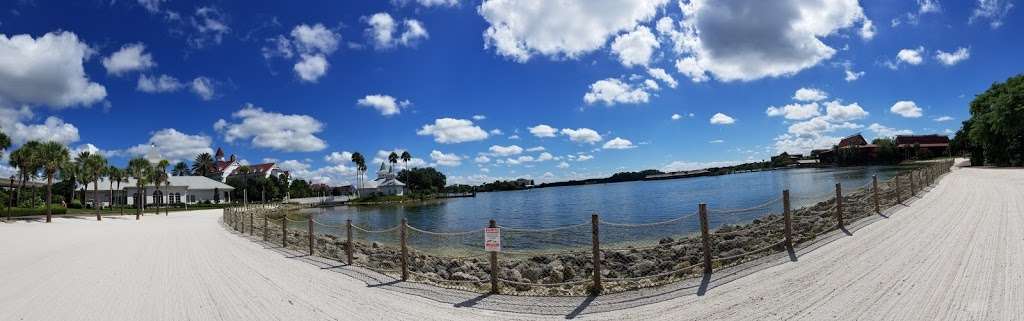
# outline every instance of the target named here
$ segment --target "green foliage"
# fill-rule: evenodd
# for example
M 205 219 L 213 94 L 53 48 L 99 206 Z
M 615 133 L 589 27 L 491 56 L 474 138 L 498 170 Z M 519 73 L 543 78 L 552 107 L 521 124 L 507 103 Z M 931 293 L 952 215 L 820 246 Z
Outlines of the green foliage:
M 426 168 L 417 168 L 402 170 L 398 175 L 398 179 L 406 184 L 407 188 L 414 194 L 433 194 L 443 191 L 446 185 L 446 176 L 433 168 L 428 167 Z
M 878 146 L 876 160 L 881 163 L 892 164 L 896 164 L 902 161 L 902 156 L 894 139 L 892 138 L 885 137 L 883 138 L 877 138 L 871 143 Z
M 10 217 L 29 216 L 46 215 L 46 208 L 24 208 L 16 207 L 10 209 Z M 55 205 L 51 210 L 52 214 L 57 215 L 62 215 L 67 213 L 67 209 L 60 207 Z M 8 208 L 0 208 L 0 215 L 8 216 Z
M 966 146 L 973 147 L 972 152 L 981 152 L 980 160 L 984 159 L 984 164 L 1000 166 L 1024 166 L 1024 75 L 1019 75 L 1008 79 L 1005 83 L 994 83 L 987 91 L 977 96 L 970 104 L 971 119 L 965 125 L 965 129 L 969 129 L 966 136 L 967 142 L 961 142 L 965 137 L 958 134 L 960 148 Z

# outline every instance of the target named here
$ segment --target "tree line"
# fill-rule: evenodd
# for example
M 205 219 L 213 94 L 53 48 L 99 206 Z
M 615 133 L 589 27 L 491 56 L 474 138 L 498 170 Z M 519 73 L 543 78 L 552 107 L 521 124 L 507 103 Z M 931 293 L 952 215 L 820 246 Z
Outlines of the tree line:
M 970 154 L 972 165 L 1017 166 L 1024 166 L 1024 73 L 1010 78 L 1002 83 L 995 83 L 986 91 L 976 96 L 969 106 L 970 110 L 970 118 L 964 122 L 962 127 L 951 142 L 951 147 L 956 154 Z

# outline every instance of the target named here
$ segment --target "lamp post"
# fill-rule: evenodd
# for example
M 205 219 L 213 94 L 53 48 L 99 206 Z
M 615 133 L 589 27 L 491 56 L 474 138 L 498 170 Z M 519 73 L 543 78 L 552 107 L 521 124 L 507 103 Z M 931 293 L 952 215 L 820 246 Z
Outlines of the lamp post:
M 9 195 L 10 201 L 8 205 L 7 216 L 8 217 L 4 220 L 6 221 L 10 221 L 9 220 L 12 215 L 12 209 L 15 201 L 14 194 L 15 189 L 14 187 L 14 183 L 15 177 L 13 174 L 10 178 L 10 183 L 9 188 L 10 192 Z

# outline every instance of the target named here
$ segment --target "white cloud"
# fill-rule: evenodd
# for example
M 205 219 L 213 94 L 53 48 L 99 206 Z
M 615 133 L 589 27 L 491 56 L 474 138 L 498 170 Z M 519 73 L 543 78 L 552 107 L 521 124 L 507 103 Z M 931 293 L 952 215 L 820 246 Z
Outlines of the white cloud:
M 949 116 L 942 116 L 934 119 L 934 121 L 938 122 L 942 122 L 951 121 L 955 119 Z
M 300 79 L 304 81 L 314 83 L 318 81 L 320 77 L 325 75 L 329 67 L 329 63 L 324 55 L 320 54 L 311 55 L 302 53 L 300 61 L 293 66 L 293 69 Z
M 27 34 L 8 36 L 0 33 L 0 96 L 0 100 L 13 105 L 22 104 L 40 104 L 58 108 L 80 105 L 88 106 L 103 100 L 107 94 L 105 87 L 89 80 L 82 65 L 93 54 L 93 50 L 72 32 L 52 32 L 35 39 Z
M 583 154 L 576 157 L 575 156 L 575 160 L 578 162 L 581 162 L 593 159 L 594 157 L 595 156 L 584 154 Z
M 556 167 L 561 169 L 565 169 L 570 167 L 571 165 L 568 163 L 564 161 L 561 161 Z
M 630 149 L 638 147 L 630 141 L 619 137 L 617 137 L 608 141 L 603 145 L 602 149 Z
M 537 162 L 542 162 L 555 159 L 554 155 L 548 152 L 543 152 L 539 154 L 535 160 Z
M 617 55 L 622 65 L 626 67 L 631 67 L 636 65 L 643 66 L 647 66 L 650 62 L 653 51 L 661 46 L 650 29 L 645 26 L 637 26 L 633 31 L 617 36 L 611 45 L 611 52 Z
M 304 179 L 314 183 L 322 183 L 334 185 L 348 185 L 353 178 L 356 172 L 354 167 L 341 164 L 333 164 L 323 167 L 314 169 L 311 165 L 306 162 L 298 160 L 287 160 L 276 163 L 280 169 L 289 171 L 292 177 L 298 179 Z
M 908 135 L 913 134 L 913 131 L 904 129 L 900 130 L 892 128 L 876 123 L 872 123 L 872 124 L 868 126 L 868 129 L 875 133 L 877 137 L 893 137 L 899 135 Z
M 839 142 L 841 138 L 827 135 L 813 134 L 815 135 L 802 135 L 784 134 L 775 138 L 774 147 L 776 153 L 786 152 L 792 154 L 806 154 L 815 149 L 828 149 Z
M 725 114 L 721 113 L 716 113 L 709 120 L 710 124 L 719 125 L 730 125 L 734 123 L 735 123 L 735 119 Z
M 717 140 L 712 140 L 708 142 L 712 144 L 717 144 L 724 143 L 725 141 L 721 139 L 715 139 Z
M 635 88 L 631 85 L 614 78 L 608 78 L 603 80 L 599 80 L 589 86 L 589 92 L 584 95 L 584 101 L 591 105 L 598 102 L 602 102 L 607 106 L 612 106 L 618 103 L 631 104 L 648 103 L 650 95 L 644 89 L 639 87 Z
M 311 25 L 301 24 L 294 27 L 290 34 L 294 40 L 294 44 L 298 51 L 304 53 L 317 53 L 330 54 L 336 51 L 339 43 L 341 39 L 341 35 L 334 31 L 328 29 L 323 25 L 319 23 Z
M 145 52 L 145 45 L 141 43 L 123 45 L 118 51 L 103 59 L 102 64 L 106 69 L 108 74 L 119 75 L 129 72 L 145 70 L 156 66 L 151 54 Z
M 172 128 L 165 128 L 157 131 L 153 133 L 147 143 L 137 145 L 126 150 L 128 154 L 136 156 L 154 156 L 174 162 L 194 159 L 196 155 L 203 153 L 213 153 L 211 147 L 212 139 L 208 136 L 200 134 L 194 135 L 186 134 Z M 155 161 L 160 159 L 150 159 L 150 161 Z
M 857 80 L 865 75 L 865 71 L 859 71 L 861 72 L 854 71 L 848 67 L 843 71 L 845 75 L 844 80 L 848 82 L 856 81 Z
M 416 3 L 422 6 L 427 7 L 454 7 L 459 5 L 459 0 L 415 0 Z M 393 3 L 402 7 L 412 0 L 392 0 L 392 4 Z
M 682 116 L 679 114 L 672 114 L 671 116 L 671 120 L 678 120 L 682 119 Z
M 853 103 L 846 105 L 844 105 L 837 100 L 825 103 L 826 109 L 826 120 L 834 122 L 841 122 L 862 119 L 868 116 L 870 114 L 862 108 L 858 103 Z
M 8 136 L 14 145 L 19 145 L 31 140 L 46 141 L 55 141 L 66 145 L 79 140 L 79 132 L 77 127 L 69 123 L 64 122 L 61 118 L 52 116 L 48 117 L 41 123 L 36 124 L 26 123 L 34 119 L 34 114 L 29 108 L 24 106 L 20 108 L 9 108 L 0 106 L 0 130 Z
M 977 5 L 969 19 L 969 23 L 973 24 L 976 21 L 980 19 L 985 19 L 989 20 L 989 24 L 992 29 L 997 29 L 1003 24 L 1003 20 L 1009 12 L 1014 6 L 1011 0 L 977 0 Z
M 911 101 L 899 101 L 890 108 L 891 112 L 899 115 L 906 118 L 918 118 L 922 116 L 922 109 L 917 106 L 915 102 Z
M 484 164 L 482 163 L 487 163 L 491 161 L 491 159 L 485 155 L 478 155 L 475 159 L 474 157 L 474 162 Z
M 325 161 L 336 164 L 345 164 L 351 162 L 352 153 L 347 151 L 340 152 L 333 152 L 325 156 L 324 159 Z
M 295 114 L 291 115 L 265 111 L 251 104 L 246 104 L 242 109 L 232 114 L 232 118 L 239 119 L 240 123 L 229 123 L 223 119 L 218 121 L 214 126 L 217 131 L 222 133 L 226 142 L 230 143 L 240 139 L 244 140 L 251 139 L 252 146 L 288 152 L 301 151 L 305 152 L 322 150 L 327 147 L 326 143 L 315 135 L 323 130 L 323 124 L 311 116 Z
M 784 116 L 785 119 L 794 120 L 805 120 L 820 115 L 820 106 L 815 102 L 805 104 L 801 104 L 797 103 L 791 104 L 781 107 L 775 107 L 773 106 L 766 109 L 766 114 L 770 117 Z
M 531 0 L 486 0 L 476 10 L 490 25 L 484 33 L 485 48 L 494 48 L 498 54 L 512 59 L 518 62 L 525 62 L 535 55 L 542 55 L 557 59 L 574 59 L 603 47 L 610 37 L 622 31 L 632 30 L 640 23 L 649 21 L 668 0 L 565 1 Z
M 507 138 L 510 140 L 516 140 L 520 139 L 520 136 L 516 135 L 512 135 Z
M 558 131 L 558 129 L 545 124 L 540 124 L 533 127 L 529 127 L 528 129 L 530 133 L 537 137 L 542 138 L 555 137 Z
M 517 145 L 504 146 L 496 145 L 492 145 L 489 149 L 491 155 L 500 157 L 504 157 L 521 154 L 525 150 Z
M 443 144 L 458 143 L 483 140 L 489 137 L 488 133 L 479 127 L 474 125 L 472 121 L 463 119 L 443 118 L 435 120 L 434 124 L 428 124 L 423 126 L 416 134 L 425 136 L 430 135 L 434 136 L 434 141 Z
M 178 79 L 164 74 L 157 77 L 151 77 L 143 74 L 139 76 L 136 88 L 139 91 L 149 93 L 159 93 L 174 92 L 182 89 L 185 86 Z
M 799 88 L 794 94 L 792 98 L 798 101 L 820 101 L 828 98 L 828 94 L 821 90 L 813 88 Z
M 486 120 L 484 119 L 488 118 L 484 115 L 473 115 L 471 118 L 476 121 Z
M 917 0 L 919 7 L 919 13 L 937 13 L 942 11 L 941 5 L 939 4 L 938 0 Z
M 433 150 L 430 154 L 431 159 L 437 164 L 442 166 L 455 167 L 461 165 L 462 158 L 454 153 L 446 154 L 437 150 Z
M 923 59 L 922 55 L 924 52 L 923 46 L 913 49 L 901 49 L 897 55 L 897 59 L 902 63 L 906 63 L 912 65 L 918 65 L 922 63 Z M 890 65 L 890 68 L 895 69 L 897 65 Z
M 565 128 L 561 130 L 561 134 L 569 137 L 572 142 L 594 144 L 601 141 L 603 139 L 600 134 L 593 130 L 588 128 L 581 128 L 575 129 Z
M 648 75 L 665 83 L 671 88 L 676 88 L 678 84 L 676 80 L 663 69 L 659 68 L 648 68 L 647 71 Z
M 502 130 L 498 129 L 492 129 L 488 132 L 492 135 L 502 135 L 505 133 Z
M 859 31 L 859 34 L 863 40 L 872 40 L 875 35 L 877 31 L 872 21 L 868 19 L 865 19 Z
M 379 94 L 375 95 L 368 95 L 358 100 L 356 105 L 370 107 L 375 109 L 384 116 L 389 116 L 399 114 L 401 108 L 411 105 L 409 100 L 398 101 L 393 97 L 389 95 L 382 95 Z
M 832 132 L 843 129 L 858 129 L 863 127 L 861 125 L 849 122 L 830 122 L 826 117 L 816 117 L 809 120 L 792 124 L 788 129 L 788 133 L 802 137 L 814 137 L 826 133 Z
M 188 41 L 190 45 L 196 48 L 203 48 L 210 44 L 220 44 L 224 36 L 230 32 L 230 28 L 227 23 L 227 17 L 218 9 L 214 7 L 200 7 L 196 9 L 195 15 L 191 17 L 190 21 L 192 26 L 196 33 L 190 35 Z
M 946 52 L 939 50 L 936 51 L 935 58 L 941 63 L 946 66 L 952 66 L 970 58 L 970 52 L 968 48 L 960 47 L 956 51 L 952 52 Z
M 204 76 L 200 76 L 195 78 L 191 83 L 190 90 L 199 97 L 203 100 L 207 101 L 213 99 L 216 94 L 216 87 L 213 80 Z
M 402 24 L 405 30 L 396 37 L 399 27 L 398 22 L 389 14 L 385 12 L 380 12 L 363 19 L 369 26 L 365 31 L 368 38 L 370 38 L 375 48 L 379 50 L 393 48 L 398 45 L 409 46 L 413 46 L 420 40 L 429 38 L 429 34 L 420 21 L 413 19 L 404 20 Z
M 542 146 L 537 146 L 533 147 L 526 149 L 527 152 L 536 152 L 545 151 L 546 149 Z
M 676 44 L 676 51 L 686 56 L 677 61 L 677 69 L 697 81 L 702 81 L 705 70 L 721 81 L 748 81 L 768 77 L 790 76 L 832 57 L 837 51 L 824 43 L 822 39 L 862 23 L 861 37 L 874 35 L 862 31 L 866 28 L 869 32 L 873 26 L 863 27 L 869 22 L 857 0 L 811 0 L 807 1 L 789 0 L 769 1 L 753 0 L 719 1 L 694 0 L 680 5 L 684 14 L 680 34 L 672 37 Z

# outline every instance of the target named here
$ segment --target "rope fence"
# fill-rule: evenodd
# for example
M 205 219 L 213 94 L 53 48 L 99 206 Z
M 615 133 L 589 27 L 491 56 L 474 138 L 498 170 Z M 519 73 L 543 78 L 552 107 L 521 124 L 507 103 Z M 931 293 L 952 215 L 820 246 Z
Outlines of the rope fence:
M 399 225 L 377 230 L 353 224 L 351 220 L 340 223 L 319 221 L 312 215 L 289 215 L 285 206 L 269 204 L 255 207 L 240 206 L 225 209 L 223 219 L 225 226 L 238 232 L 308 254 L 366 268 L 399 280 L 473 292 L 524 295 L 572 296 L 618 292 L 668 284 L 700 276 L 789 250 L 837 230 L 847 231 L 848 227 L 918 197 L 950 170 L 953 161 L 942 161 L 898 174 L 883 182 L 874 177 L 866 184 L 852 188 L 838 184 L 815 204 L 797 209 L 790 208 L 793 200 L 805 199 L 786 190 L 777 198 L 749 207 L 725 209 L 711 208 L 701 202 L 693 212 L 651 223 L 608 222 L 594 214 L 587 223 L 540 229 L 500 226 L 493 220 L 480 228 L 462 231 L 432 231 L 409 225 L 404 218 Z M 500 251 L 485 251 L 483 247 L 490 229 L 500 231 Z M 616 240 L 602 244 L 602 239 Z

